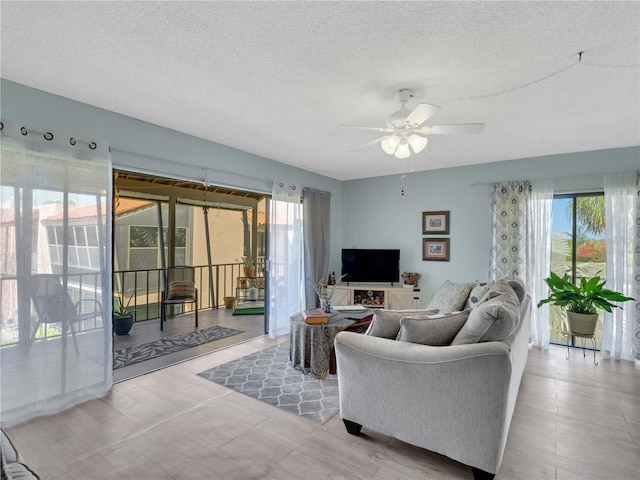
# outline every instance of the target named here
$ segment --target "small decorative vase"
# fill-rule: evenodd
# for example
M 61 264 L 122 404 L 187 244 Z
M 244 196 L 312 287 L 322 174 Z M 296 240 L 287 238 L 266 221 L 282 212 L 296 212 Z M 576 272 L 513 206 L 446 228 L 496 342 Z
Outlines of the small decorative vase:
M 320 299 L 320 301 L 321 309 L 326 313 L 331 313 L 331 303 L 330 299 Z

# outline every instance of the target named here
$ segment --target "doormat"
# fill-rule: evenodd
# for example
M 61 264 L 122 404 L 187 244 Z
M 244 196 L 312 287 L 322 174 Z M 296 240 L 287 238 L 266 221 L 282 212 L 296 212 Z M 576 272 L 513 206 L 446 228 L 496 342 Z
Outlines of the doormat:
M 236 316 L 239 315 L 263 315 L 264 313 L 264 307 L 249 307 L 245 308 L 235 308 L 232 315 Z
M 116 350 L 114 356 L 113 366 L 114 370 L 120 368 L 179 351 L 242 333 L 245 331 L 219 326 L 214 326 L 184 334 L 161 339 L 151 342 Z
M 204 371 L 196 375 L 268 404 L 323 424 L 339 411 L 338 379 L 336 375 L 327 375 L 326 379 L 319 380 L 294 368 L 289 360 L 289 346 L 281 346 L 268 348 Z

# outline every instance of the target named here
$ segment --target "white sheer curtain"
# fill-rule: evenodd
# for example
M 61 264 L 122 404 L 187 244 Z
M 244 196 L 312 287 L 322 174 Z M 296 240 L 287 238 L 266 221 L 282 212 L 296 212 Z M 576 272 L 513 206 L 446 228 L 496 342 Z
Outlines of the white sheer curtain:
M 108 145 L 79 140 L 53 132 L 40 132 L 3 121 L 0 172 L 0 263 L 0 337 L 1 423 L 6 426 L 40 415 L 54 413 L 107 392 L 112 384 L 111 261 L 111 167 Z
M 494 280 L 511 277 L 516 274 L 523 279 L 532 298 L 530 342 L 545 349 L 549 349 L 549 318 L 547 304 L 539 309 L 535 306 L 541 299 L 546 297 L 546 285 L 543 279 L 549 276 L 552 220 L 553 180 L 539 180 L 537 181 L 520 181 L 495 184 L 491 193 L 492 215 L 492 242 L 490 258 L 489 277 Z
M 606 287 L 640 301 L 638 286 L 640 280 L 640 269 L 636 258 L 640 255 L 640 242 L 639 238 L 640 222 L 638 207 L 640 191 L 636 172 L 626 174 L 604 175 L 606 236 Z M 611 313 L 604 312 L 603 335 L 601 349 L 604 356 L 627 360 L 640 359 L 640 313 L 635 302 L 624 302 Z
M 529 207 L 529 213 L 527 229 L 527 266 L 526 281 L 532 300 L 531 321 L 530 342 L 541 348 L 548 349 L 550 344 L 549 313 L 549 305 L 545 304 L 541 308 L 537 308 L 537 303 L 542 299 L 547 297 L 547 286 L 544 279 L 549 277 L 551 258 L 552 209 L 553 201 L 553 180 L 539 180 L 530 182 L 532 186 Z
M 290 185 L 284 182 L 274 182 L 270 203 L 269 240 L 269 288 L 268 333 L 272 338 L 289 333 L 289 317 L 294 313 L 303 309 L 304 301 L 303 240 L 303 210 L 301 201 L 302 189 L 297 185 Z

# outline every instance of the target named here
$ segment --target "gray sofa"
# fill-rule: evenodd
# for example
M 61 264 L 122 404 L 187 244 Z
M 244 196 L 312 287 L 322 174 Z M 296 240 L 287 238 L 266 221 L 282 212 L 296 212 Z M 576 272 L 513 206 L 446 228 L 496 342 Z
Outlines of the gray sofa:
M 339 333 L 335 340 L 340 396 L 340 412 L 348 432 L 357 436 L 363 427 L 389 435 L 403 441 L 449 457 L 471 467 L 476 479 L 493 478 L 501 463 L 523 371 L 527 360 L 531 299 L 523 291 L 518 300 L 516 329 L 502 340 L 444 346 L 433 346 L 346 332 Z
M 25 464 L 21 463 L 21 459 L 16 449 L 8 437 L 3 430 L 0 430 L 0 456 L 1 480 L 40 480 L 39 476 L 31 470 Z

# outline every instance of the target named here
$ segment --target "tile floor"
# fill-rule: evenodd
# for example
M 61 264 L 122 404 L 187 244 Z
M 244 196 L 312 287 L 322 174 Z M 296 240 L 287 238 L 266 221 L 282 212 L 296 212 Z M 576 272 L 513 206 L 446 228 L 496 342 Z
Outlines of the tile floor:
M 114 370 L 114 383 L 144 374 L 223 348 L 243 342 L 264 335 L 264 315 L 247 315 L 233 316 L 231 311 L 222 308 L 199 311 L 199 330 L 214 325 L 243 330 L 243 333 L 194 347 L 129 366 Z M 177 335 L 189 333 L 195 330 L 195 320 L 193 312 L 167 319 L 161 332 L 159 319 L 136 323 L 128 335 L 114 336 L 114 350 L 119 349 Z
M 151 479 L 155 480 L 218 479 L 367 479 L 371 480 L 446 479 L 472 479 L 471 470 L 455 461 L 365 429 L 361 437 L 348 436 L 338 414 L 322 425 L 267 405 L 196 376 L 200 371 L 275 344 L 286 344 L 286 338 L 276 340 L 262 337 L 148 374 L 116 384 L 108 396 L 85 403 L 60 414 L 35 419 L 7 429 L 25 459 L 45 479 Z M 549 352 L 531 349 L 523 379 L 498 480 L 638 480 L 640 469 L 640 364 L 602 360 L 596 368 L 588 354 L 586 358 L 574 350 L 571 360 L 565 360 L 566 348 L 552 346 Z

